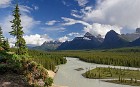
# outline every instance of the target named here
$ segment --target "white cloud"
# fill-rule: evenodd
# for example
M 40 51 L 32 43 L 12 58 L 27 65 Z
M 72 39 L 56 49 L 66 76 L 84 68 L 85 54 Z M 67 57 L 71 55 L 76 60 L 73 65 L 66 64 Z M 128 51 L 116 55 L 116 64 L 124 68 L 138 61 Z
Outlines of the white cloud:
M 4 8 L 9 6 L 11 4 L 11 0 L 0 0 L 0 8 Z
M 42 35 L 37 34 L 33 35 L 27 35 L 23 36 L 24 40 L 25 38 L 26 44 L 38 45 L 42 45 L 45 41 L 52 41 L 54 39 L 52 39 L 46 34 Z M 14 46 L 14 44 L 16 41 L 16 39 L 14 38 L 10 38 L 9 40 L 10 46 Z
M 82 7 L 86 5 L 89 1 L 87 0 L 74 0 L 78 2 L 79 6 L 83 6 Z
M 98 34 L 102 34 L 100 35 L 105 36 L 106 33 L 110 30 L 114 30 L 118 33 L 120 33 L 120 32 L 122 28 L 123 27 L 120 27 L 116 25 L 109 25 L 97 23 L 92 23 L 92 24 L 79 20 L 77 20 L 69 18 L 62 17 L 62 18 L 65 22 L 63 25 L 67 26 L 72 25 L 79 23 L 85 26 L 84 28 L 84 32 L 90 32 L 92 34 L 97 36 Z M 70 35 L 74 34 L 73 32 L 72 34 L 68 34 Z
M 22 5 L 19 5 L 19 8 L 22 13 L 26 13 L 24 12 L 30 13 L 31 10 L 33 10 L 31 7 Z
M 71 37 L 73 37 L 71 36 L 78 37 L 83 36 L 79 33 L 77 32 L 72 32 L 67 35 Z
M 22 21 L 21 21 L 23 28 L 24 32 L 26 33 L 30 33 L 31 29 L 37 25 L 40 24 L 40 21 L 37 21 L 33 18 L 27 15 L 22 15 L 21 18 Z
M 44 24 L 49 25 L 53 25 L 59 21 L 54 20 L 50 20 L 52 21 L 48 21 Z
M 24 6 L 20 5 L 19 8 L 20 6 L 20 10 L 22 14 L 21 15 L 21 24 L 23 28 L 23 31 L 26 33 L 30 33 L 30 32 L 33 28 L 34 27 L 39 24 L 40 24 L 40 21 L 36 21 L 33 17 L 30 16 L 26 13 L 30 13 L 30 10 L 32 10 L 30 7 L 26 6 Z M 10 32 L 12 30 L 11 27 L 12 23 L 9 22 L 13 20 L 13 16 L 11 15 L 12 13 L 8 15 L 3 18 L 3 20 L 0 20 L 0 24 L 3 24 L 1 25 L 3 30 L 3 31 L 5 35 L 7 35 L 9 31 Z
M 90 26 L 90 24 L 86 22 L 79 20 L 72 19 L 70 18 L 62 17 L 62 19 L 66 22 L 61 25 L 67 26 L 72 25 L 79 23 L 87 26 Z
M 23 27 L 23 31 L 26 33 L 30 33 L 31 29 L 37 25 L 38 24 L 40 24 L 40 21 L 37 21 L 35 20 L 31 17 L 25 14 L 23 15 L 21 15 L 21 24 Z M 4 34 L 8 34 L 8 31 L 9 33 L 12 29 L 11 28 L 12 23 L 9 22 L 14 19 L 13 18 L 11 15 L 8 15 L 8 16 L 3 19 L 5 20 L 0 21 L 0 22 L 2 25 L 1 24 Z
M 47 42 L 53 40 L 46 34 L 42 35 L 36 34 L 35 35 L 31 35 L 27 36 L 29 35 L 24 36 L 25 41 L 26 39 L 26 44 L 31 44 L 38 45 L 42 45 L 46 40 Z
M 111 30 L 115 30 L 116 32 L 120 34 L 120 31 L 122 28 L 114 25 L 114 26 L 102 24 L 97 23 L 93 23 L 91 27 L 88 26 L 84 27 L 84 31 L 86 32 L 90 32 L 92 34 L 98 36 L 96 35 L 100 34 L 104 37 L 107 32 Z
M 16 38 L 11 38 L 7 39 L 9 40 L 10 47 L 14 47 L 15 46 Z
M 9 31 L 10 33 L 12 24 L 10 23 L 11 19 L 12 19 L 14 18 L 10 15 L 8 15 L 8 16 L 4 18 L 5 19 L 0 21 L 2 29 L 3 29 L 3 33 L 6 34 L 8 34 Z
M 72 10 L 71 13 L 71 15 L 77 18 L 82 18 L 84 16 L 82 15 L 78 15 L 78 11 L 76 10 Z
M 139 9 L 140 0 L 96 0 L 97 2 L 95 6 L 84 6 L 79 12 L 76 10 L 72 10 L 71 15 L 77 18 L 82 18 L 78 20 L 77 20 L 69 18 L 62 17 L 62 18 L 64 21 L 63 25 L 66 26 L 74 25 L 75 24 L 79 23 L 84 25 L 85 27 L 82 29 L 86 32 L 89 32 L 95 35 L 100 34 L 103 36 L 110 30 L 114 30 L 118 33 L 125 33 L 134 32 L 137 27 L 140 27 L 140 7 Z
M 84 21 L 89 22 L 96 23 L 94 22 L 108 25 L 115 25 L 131 29 L 135 30 L 136 27 L 140 27 L 140 7 L 139 9 L 140 0 L 99 0 L 99 1 L 96 6 L 96 8 L 89 11 L 85 11 L 85 13 L 83 10 L 83 14 L 85 15 L 83 18 Z M 125 30 L 127 31 L 126 28 Z
M 70 39 L 66 36 L 62 37 L 61 36 L 58 40 L 61 42 L 64 42 L 69 40 Z

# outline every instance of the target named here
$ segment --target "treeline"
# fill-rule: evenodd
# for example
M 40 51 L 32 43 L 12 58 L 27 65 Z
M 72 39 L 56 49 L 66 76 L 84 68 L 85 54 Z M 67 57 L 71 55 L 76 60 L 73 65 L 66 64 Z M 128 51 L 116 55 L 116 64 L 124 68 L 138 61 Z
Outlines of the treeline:
M 80 59 L 80 60 L 92 63 L 103 64 L 111 65 L 120 66 L 136 67 L 140 67 L 140 52 L 135 50 L 137 49 L 135 48 L 134 47 L 135 51 L 134 52 L 132 51 L 123 51 L 121 48 L 121 51 L 117 51 L 117 48 L 115 51 L 109 50 L 104 50 L 88 51 L 89 50 L 85 51 L 66 51 L 54 52 L 57 54 L 66 56 L 71 57 L 75 57 Z M 137 48 L 138 51 L 140 48 Z M 132 47 L 131 50 L 133 49 Z M 126 50 L 125 48 L 124 50 Z
M 58 65 L 67 63 L 66 62 L 66 58 L 64 58 L 64 55 L 60 55 L 56 53 L 49 52 L 36 50 L 28 50 L 28 52 L 29 58 L 30 58 L 34 61 L 42 65 L 47 69 L 49 70 L 53 70 L 54 71 L 55 70 L 55 66 Z M 11 50 L 12 52 L 16 51 L 16 49 L 12 48 Z

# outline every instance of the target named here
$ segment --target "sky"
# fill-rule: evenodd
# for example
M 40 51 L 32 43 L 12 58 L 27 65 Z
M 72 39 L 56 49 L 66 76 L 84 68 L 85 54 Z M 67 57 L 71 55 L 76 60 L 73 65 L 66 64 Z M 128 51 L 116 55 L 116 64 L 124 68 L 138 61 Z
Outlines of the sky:
M 135 32 L 136 28 L 140 26 L 140 0 L 4 0 L 0 0 L 0 26 L 2 27 L 4 36 L 9 39 L 10 45 L 13 45 L 15 41 L 15 37 L 11 36 L 8 32 L 12 31 L 11 30 L 11 25 L 13 25 L 9 22 L 13 19 L 12 14 L 12 10 L 13 11 L 17 2 L 18 1 L 20 10 L 21 18 L 21 23 L 23 27 L 24 33 L 25 31 L 24 38 L 25 39 L 27 44 L 40 45 L 44 42 L 47 41 L 58 40 L 62 42 L 66 41 L 67 40 L 71 40 L 75 37 L 83 36 L 86 32 L 90 32 L 92 34 L 96 36 L 100 34 L 104 37 L 106 33 L 110 30 L 115 30 L 116 32 L 120 34 L 125 33 L 130 33 Z

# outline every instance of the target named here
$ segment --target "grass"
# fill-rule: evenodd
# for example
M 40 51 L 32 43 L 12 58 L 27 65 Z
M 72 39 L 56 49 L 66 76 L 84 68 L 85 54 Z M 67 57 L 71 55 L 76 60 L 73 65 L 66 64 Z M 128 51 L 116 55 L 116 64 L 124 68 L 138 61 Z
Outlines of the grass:
M 133 70 L 125 69 L 111 68 L 110 67 L 106 68 L 100 67 L 98 67 L 94 69 L 88 71 L 83 74 L 82 75 L 87 78 L 92 79 L 110 79 L 108 80 L 104 80 L 107 82 L 119 84 L 131 85 L 136 86 L 140 86 L 140 80 L 139 82 L 140 78 L 140 70 Z
M 96 68 L 92 70 L 90 70 L 84 73 L 83 76 L 87 78 L 96 79 L 116 79 L 121 78 L 126 79 L 135 78 L 139 80 L 140 80 L 140 71 L 138 70 L 133 70 L 125 69 L 111 68 L 107 68 L 100 67 Z
M 122 81 L 116 80 L 107 80 L 104 82 L 108 82 L 118 84 L 128 85 L 135 86 L 140 86 L 140 81 L 136 81 L 136 83 L 134 79 L 133 81 L 131 80 L 126 80 Z

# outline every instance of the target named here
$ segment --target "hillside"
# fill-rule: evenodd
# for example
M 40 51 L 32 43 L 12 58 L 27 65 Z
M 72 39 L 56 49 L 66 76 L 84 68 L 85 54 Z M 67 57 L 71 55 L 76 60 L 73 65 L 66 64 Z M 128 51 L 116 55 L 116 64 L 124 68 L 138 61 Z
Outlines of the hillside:
M 100 47 L 103 48 L 109 48 L 107 49 L 114 48 L 118 48 L 127 46 L 128 43 L 130 43 L 126 40 L 120 37 L 118 33 L 117 33 L 113 30 L 112 30 L 108 32 L 107 33 L 103 42 Z
M 61 44 L 57 49 L 58 50 L 75 50 L 90 49 L 94 49 L 98 47 L 101 43 L 102 42 L 102 38 L 98 38 L 94 36 L 88 32 L 82 37 L 76 37 L 71 41 L 67 41 Z

